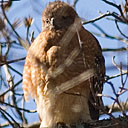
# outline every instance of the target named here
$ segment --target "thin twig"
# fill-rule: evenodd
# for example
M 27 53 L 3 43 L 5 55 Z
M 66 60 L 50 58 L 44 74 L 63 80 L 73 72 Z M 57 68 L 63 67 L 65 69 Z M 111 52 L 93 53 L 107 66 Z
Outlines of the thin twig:
M 22 73 L 21 73 L 12 67 L 13 66 L 8 65 L 9 68 L 21 76 L 22 76 Z
M 121 8 L 121 5 L 116 5 L 116 4 L 106 0 L 101 0 L 108 4 L 118 9 L 122 17 L 124 18 L 124 15 Z
M 6 91 L 0 95 L 1 96 L 3 96 L 7 93 L 12 90 L 18 85 L 22 82 L 22 79 L 16 83 L 12 88 L 10 88 Z
M 119 52 L 128 51 L 128 48 L 123 47 L 121 48 L 103 48 L 102 51 L 105 52 Z
M 112 57 L 112 62 L 115 67 L 121 72 L 126 73 L 127 72 L 128 74 L 128 71 L 126 70 L 121 69 L 121 67 L 120 66 L 116 64 L 115 60 L 115 56 Z
M 128 39 L 128 35 L 127 37 L 120 29 L 119 24 L 118 26 L 118 21 L 116 19 L 115 22 L 117 28 L 121 35 Z
M 120 21 L 126 23 L 123 21 L 122 20 L 117 13 L 114 12 L 110 13 L 112 12 L 108 12 L 104 14 L 102 14 L 98 17 L 88 21 L 86 21 L 82 23 L 83 25 L 91 23 L 93 23 L 100 20 L 100 19 L 104 19 L 103 18 L 108 16 L 112 16 L 116 19 Z
M 88 21 L 86 21 L 82 23 L 83 25 L 95 22 L 96 21 L 98 21 L 103 18 L 107 16 L 112 16 L 113 14 L 109 12 L 108 12 L 104 14 L 103 14 L 96 18 Z
M 14 59 L 16 60 L 5 61 L 0 63 L 0 66 L 4 66 L 2 65 L 7 64 L 18 62 L 24 60 L 25 60 L 26 57 L 22 57 L 24 58 Z
M 30 110 L 21 108 L 7 103 L 0 101 L 0 103 L 5 104 L 3 105 L 9 106 L 13 108 L 18 109 L 22 111 L 24 111 L 30 113 L 36 113 L 38 111 L 34 110 Z
M 118 74 L 111 76 L 107 76 L 105 81 L 112 80 L 110 79 L 116 78 L 121 76 L 120 72 L 119 74 Z M 123 73 L 121 74 L 124 75 L 128 74 L 128 71 L 127 71 Z
M 124 43 L 127 45 L 128 45 L 128 40 L 125 40 L 124 38 L 117 36 L 113 36 L 106 34 L 102 34 L 104 33 L 100 34 L 95 32 L 92 32 L 93 34 L 97 36 L 111 39 L 123 42 Z
M 73 5 L 74 9 L 75 8 L 77 3 L 79 0 L 74 0 Z
M 1 113 L 5 114 L 4 113 L 9 117 L 11 118 L 11 119 L 15 124 L 15 127 L 20 128 L 19 122 L 18 124 L 15 120 L 16 119 L 12 119 L 14 118 L 7 112 L 0 107 L 0 108 Z M 14 125 L 12 125 L 13 126 L 14 128 Z

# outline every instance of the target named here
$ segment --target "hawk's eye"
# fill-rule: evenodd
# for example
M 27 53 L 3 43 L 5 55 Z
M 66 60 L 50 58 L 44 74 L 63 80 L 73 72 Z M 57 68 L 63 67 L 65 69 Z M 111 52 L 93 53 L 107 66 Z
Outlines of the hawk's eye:
M 47 23 L 50 23 L 49 19 L 47 19 L 46 18 L 45 23 L 49 24 Z

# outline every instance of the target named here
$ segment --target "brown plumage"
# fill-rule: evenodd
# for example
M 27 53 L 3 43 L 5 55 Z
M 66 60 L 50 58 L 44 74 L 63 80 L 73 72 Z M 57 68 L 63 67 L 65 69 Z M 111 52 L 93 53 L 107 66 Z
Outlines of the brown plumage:
M 28 96 L 31 95 L 35 99 L 37 106 L 37 110 L 39 114 L 41 121 L 41 127 L 53 127 L 56 123 L 61 122 L 68 124 L 83 122 L 93 119 L 98 119 L 99 115 L 99 107 L 102 103 L 101 98 L 97 97 L 97 93 L 102 93 L 103 84 L 105 71 L 104 60 L 101 49 L 98 42 L 95 37 L 82 26 L 80 19 L 74 9 L 70 6 L 63 2 L 57 1 L 49 4 L 43 12 L 42 19 L 42 31 L 39 35 L 34 41 L 30 47 L 28 51 L 25 63 L 23 75 L 23 87 L 25 99 L 28 100 Z

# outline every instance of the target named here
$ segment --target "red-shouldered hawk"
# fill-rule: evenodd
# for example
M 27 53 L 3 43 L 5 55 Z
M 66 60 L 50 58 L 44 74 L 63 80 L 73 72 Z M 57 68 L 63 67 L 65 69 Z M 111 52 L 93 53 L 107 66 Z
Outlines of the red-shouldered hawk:
M 86 122 L 92 119 L 98 119 L 99 115 L 99 107 L 102 103 L 101 98 L 97 97 L 97 93 L 102 93 L 103 84 L 105 72 L 105 68 L 104 59 L 102 55 L 102 51 L 96 38 L 82 26 L 81 21 L 79 17 L 73 8 L 66 3 L 59 1 L 54 2 L 50 2 L 43 12 L 42 17 L 42 31 L 32 44 L 29 49 L 26 58 L 23 75 L 23 87 L 25 99 L 28 100 L 28 96 L 31 95 L 35 100 L 37 107 L 37 111 L 41 120 L 41 127 L 54 127 L 56 123 L 61 122 L 66 124 L 70 124 L 82 122 Z

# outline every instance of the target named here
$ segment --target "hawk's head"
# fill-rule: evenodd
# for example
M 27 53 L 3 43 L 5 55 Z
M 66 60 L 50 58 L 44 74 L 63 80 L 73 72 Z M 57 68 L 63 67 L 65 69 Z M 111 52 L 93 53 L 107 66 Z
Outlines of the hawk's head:
M 71 25 L 73 24 L 76 18 L 78 18 L 78 16 L 74 9 L 69 5 L 65 3 L 60 1 L 55 1 L 57 2 L 53 2 L 49 3 L 43 12 L 42 17 L 42 19 L 43 29 L 47 28 L 48 29 L 56 29 L 54 30 L 66 29 Z

